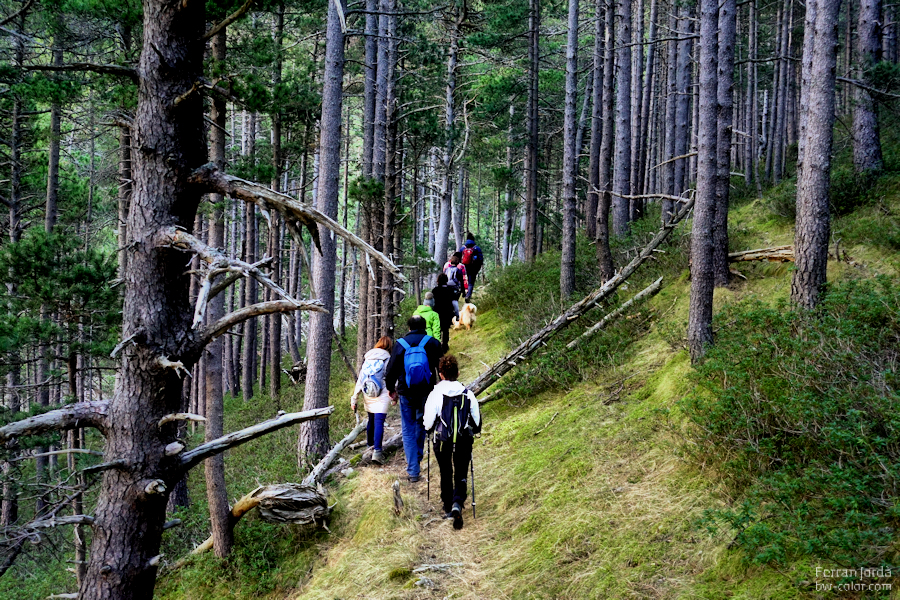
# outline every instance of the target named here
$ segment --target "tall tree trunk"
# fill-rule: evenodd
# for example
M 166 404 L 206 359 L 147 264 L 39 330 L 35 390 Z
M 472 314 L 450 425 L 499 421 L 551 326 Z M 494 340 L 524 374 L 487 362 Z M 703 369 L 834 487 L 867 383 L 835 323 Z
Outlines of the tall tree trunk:
M 577 174 L 576 123 L 578 33 L 579 0 L 569 0 L 568 13 L 568 28 L 566 58 L 565 109 L 564 113 L 563 200 L 563 220 L 560 292 L 563 299 L 569 298 L 573 294 L 575 283 L 576 220 L 576 178 Z
M 639 149 L 638 158 L 635 164 L 637 171 L 636 184 L 633 188 L 633 194 L 641 194 L 645 193 L 646 182 L 645 177 L 649 151 L 651 146 L 650 125 L 651 121 L 650 110 L 653 92 L 655 70 L 656 46 L 655 41 L 657 34 L 657 24 L 658 0 L 651 0 L 650 15 L 649 37 L 650 43 L 648 47 L 648 52 L 642 97 L 641 116 L 641 129 L 635 139 Z M 638 217 L 643 215 L 643 200 L 640 200 L 640 209 L 635 216 Z
M 242 388 L 244 401 L 249 401 L 253 398 L 256 375 L 258 337 L 258 322 L 256 318 L 246 320 L 243 326 Z M 258 219 L 254 204 L 246 203 L 245 208 L 246 236 L 244 242 L 244 261 L 251 264 L 255 263 L 258 258 Z M 251 113 L 248 119 L 247 143 L 245 149 L 247 155 L 254 164 L 256 158 L 255 147 L 257 118 L 255 113 Z M 255 278 L 245 278 L 244 291 L 244 306 L 250 306 L 256 303 L 258 299 L 258 284 Z
M 328 9 L 320 134 L 320 161 L 316 207 L 331 218 L 337 219 L 340 182 L 341 134 L 344 58 L 344 37 L 337 8 L 335 2 L 329 2 Z M 329 313 L 311 313 L 307 346 L 307 380 L 305 388 L 304 410 L 323 407 L 329 404 L 335 287 L 336 241 L 327 229 L 319 227 L 321 254 L 314 262 L 313 279 L 316 297 L 328 308 Z M 323 419 L 302 424 L 298 444 L 298 456 L 301 466 L 312 465 L 329 450 L 329 436 L 328 421 Z
M 219 557 L 228 556 L 234 543 L 233 528 L 225 481 L 224 454 L 219 454 L 206 460 L 204 468 L 212 534 L 215 554 Z M 206 373 L 206 411 L 205 438 L 207 442 L 222 436 L 224 432 L 223 374 L 223 340 L 220 336 L 206 347 L 207 366 Z M 210 120 L 216 125 L 210 128 L 210 158 L 220 169 L 224 169 L 226 157 L 225 150 L 226 102 L 218 96 L 213 98 Z M 225 248 L 224 209 L 224 195 L 210 194 L 210 201 L 214 206 L 209 221 L 209 245 L 214 248 Z M 224 64 L 226 57 L 226 29 L 224 28 L 211 39 L 212 59 L 219 64 Z M 215 322 L 225 315 L 224 295 L 220 293 L 208 301 L 208 322 Z
M 674 184 L 672 195 L 679 196 L 687 189 L 690 177 L 690 172 L 688 159 L 684 157 L 688 152 L 690 133 L 689 123 L 691 118 L 690 109 L 691 109 L 692 77 L 691 65 L 692 41 L 688 36 L 693 33 L 694 29 L 693 9 L 680 3 L 677 8 L 679 17 L 678 22 L 678 31 L 686 38 L 678 42 L 676 76 L 676 89 L 675 140 L 674 157 L 683 157 L 674 161 Z
M 876 105 L 869 90 L 855 85 L 853 92 L 854 97 L 852 134 L 854 166 L 856 173 L 868 178 L 883 169 L 884 165 L 880 140 L 880 132 Z M 882 25 L 882 0 L 860 0 L 857 31 L 857 72 L 855 78 L 872 86 L 870 74 L 872 68 L 881 61 L 882 47 L 881 35 Z
M 387 54 L 386 61 L 387 69 L 386 86 L 384 95 L 385 135 L 385 188 L 382 236 L 383 240 L 383 252 L 394 260 L 395 248 L 400 249 L 395 242 L 395 225 L 396 205 L 399 194 L 399 179 L 398 159 L 401 154 L 397 141 L 397 126 L 395 118 L 397 41 L 396 36 L 396 0 L 382 0 L 382 9 L 387 15 Z M 394 276 L 386 269 L 382 269 L 381 334 L 393 337 L 394 329 Z
M 271 399 L 280 407 L 282 342 L 282 314 L 275 313 L 269 316 L 269 393 Z M 284 1 L 276 3 L 273 30 L 275 61 L 273 75 L 273 87 L 277 90 L 281 87 L 282 78 L 284 23 L 285 10 Z M 282 154 L 282 117 L 278 106 L 272 116 L 272 131 L 273 171 L 272 190 L 282 192 L 283 159 Z M 281 284 L 282 258 L 282 227 L 280 215 L 272 213 L 269 234 L 270 255 L 273 259 L 272 264 L 272 278 L 276 283 Z M 277 300 L 272 294 L 271 300 Z
M 704 354 L 707 346 L 713 342 L 712 322 L 714 278 L 713 261 L 716 202 L 717 150 L 717 100 L 718 84 L 717 69 L 718 53 L 717 44 L 718 12 L 718 0 L 700 0 L 700 49 L 698 148 L 698 169 L 697 188 L 691 239 L 691 290 L 688 332 L 688 342 L 692 361 L 698 361 Z
M 615 55 L 614 40 L 615 14 L 612 2 L 606 2 L 604 25 L 604 45 L 605 49 L 603 74 L 603 103 L 602 110 L 603 116 L 599 166 L 600 193 L 598 203 L 596 233 L 596 250 L 601 279 L 605 282 L 614 276 L 614 266 L 609 241 L 609 220 L 611 205 L 613 151 L 614 143 L 613 135 L 615 94 L 614 89 L 614 61 Z
M 629 230 L 630 210 L 630 201 L 623 197 L 631 194 L 631 90 L 632 54 L 631 37 L 632 17 L 631 0 L 615 0 L 618 7 L 617 64 L 618 72 L 616 94 L 616 134 L 615 147 L 612 210 L 613 230 L 616 236 L 626 236 Z
M 589 154 L 589 166 L 587 198 L 585 211 L 586 233 L 587 237 L 592 240 L 596 238 L 597 224 L 597 214 L 600 192 L 600 154 L 602 130 L 603 87 L 604 31 L 603 7 L 600 0 L 595 0 L 595 6 L 594 17 L 595 21 L 593 58 L 591 75 L 593 79 L 592 86 L 591 143 Z
M 663 192 L 671 196 L 676 195 L 675 170 L 676 126 L 676 115 L 678 99 L 677 77 L 676 72 L 678 64 L 678 41 L 672 35 L 667 44 L 666 106 L 665 113 L 665 142 L 663 158 Z M 668 199 L 663 199 L 661 204 L 663 225 L 675 214 L 675 203 Z M 678 22 L 674 5 L 670 10 L 668 25 L 669 32 L 677 30 Z
M 122 336 L 137 335 L 136 343 L 122 354 L 121 374 L 108 410 L 105 459 L 125 461 L 127 468 L 106 470 L 95 513 L 90 562 L 80 594 L 83 599 L 152 598 L 168 492 L 180 474 L 164 450 L 174 440 L 176 425 L 158 426 L 161 417 L 180 408 L 182 383 L 177 369 L 161 367 L 160 356 L 179 358 L 183 341 L 191 335 L 191 308 L 187 302 L 189 277 L 184 272 L 184 254 L 173 249 L 158 248 L 154 239 L 163 228 L 177 226 L 190 230 L 199 201 L 197 192 L 187 181 L 189 175 L 206 161 L 201 96 L 185 94 L 202 75 L 205 4 L 197 2 L 184 4 L 181 0 L 145 0 L 144 5 L 144 42 L 139 67 L 141 75 L 135 124 L 135 146 L 145 149 L 134 165 L 134 198 L 128 225 L 129 242 L 135 242 L 125 283 Z M 195 358 L 183 357 L 189 365 Z
M 791 298 L 795 304 L 811 310 L 819 303 L 827 277 L 826 271 L 830 229 L 829 200 L 830 175 L 835 101 L 835 79 L 838 18 L 841 0 L 807 0 L 807 12 L 813 4 L 815 12 L 814 27 L 808 21 L 805 36 L 813 36 L 809 63 L 804 65 L 803 81 L 809 86 L 807 96 L 809 104 L 803 162 L 800 167 L 797 194 L 797 215 L 795 239 L 795 270 L 792 277 Z
M 718 20 L 717 99 L 717 164 L 713 250 L 712 263 L 715 286 L 727 286 L 729 278 L 728 257 L 728 213 L 730 186 L 733 121 L 734 57 L 736 34 L 736 0 L 724 0 L 719 8 Z
M 541 11 L 540 0 L 529 0 L 528 90 L 526 124 L 527 139 L 525 159 L 525 198 L 524 257 L 526 261 L 533 261 L 538 251 L 538 209 L 539 113 L 538 109 L 539 99 L 540 39 L 540 15 Z

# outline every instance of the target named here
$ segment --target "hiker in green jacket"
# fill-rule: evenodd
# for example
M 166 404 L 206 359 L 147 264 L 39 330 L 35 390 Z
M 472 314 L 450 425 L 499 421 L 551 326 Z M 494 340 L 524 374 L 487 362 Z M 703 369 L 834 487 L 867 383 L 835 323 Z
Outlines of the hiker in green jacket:
M 425 299 L 423 305 L 418 306 L 414 314 L 423 317 L 426 322 L 426 333 L 439 341 L 441 338 L 440 316 L 434 310 L 435 301 L 432 292 L 426 292 Z

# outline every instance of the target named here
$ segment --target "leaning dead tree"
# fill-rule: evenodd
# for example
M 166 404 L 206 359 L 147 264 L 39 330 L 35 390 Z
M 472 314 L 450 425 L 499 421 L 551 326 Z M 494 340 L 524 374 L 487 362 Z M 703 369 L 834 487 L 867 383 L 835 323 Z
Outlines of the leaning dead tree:
M 138 101 L 133 123 L 132 196 L 123 249 L 128 261 L 122 273 L 124 292 L 122 323 L 121 365 L 113 397 L 107 404 L 77 405 L 46 413 L 38 419 L 6 426 L 0 433 L 0 442 L 22 435 L 76 427 L 97 428 L 106 438 L 100 495 L 90 522 L 92 543 L 79 597 L 85 600 L 148 599 L 153 596 L 167 501 L 170 491 L 188 470 L 207 458 L 278 429 L 307 420 L 328 417 L 330 407 L 286 415 L 186 450 L 178 435 L 177 420 L 165 420 L 182 409 L 183 378 L 197 362 L 209 342 L 253 316 L 301 310 L 331 310 L 312 300 L 302 302 L 281 293 L 259 272 L 260 264 L 245 264 L 206 247 L 190 236 L 202 196 L 217 192 L 257 205 L 264 215 L 278 212 L 294 236 L 305 226 L 316 240 L 320 225 L 344 239 L 402 279 L 394 263 L 327 216 L 297 200 L 228 175 L 207 163 L 203 93 L 219 93 L 202 85 L 207 4 L 180 0 L 143 0 L 143 48 L 136 68 L 127 72 L 138 81 Z M 203 326 L 207 300 L 227 282 L 248 276 L 264 283 L 282 299 L 253 304 Z M 185 252 L 199 256 L 205 289 L 198 307 L 189 300 L 190 275 L 185 267 Z
M 546 344 L 547 340 L 587 313 L 601 301 L 608 297 L 638 269 L 653 253 L 690 211 L 693 205 L 693 200 L 689 200 L 673 218 L 660 229 L 648 245 L 624 268 L 602 286 L 572 306 L 568 310 L 557 317 L 547 326 L 533 335 L 484 372 L 467 387 L 476 395 L 486 390 L 501 377 Z

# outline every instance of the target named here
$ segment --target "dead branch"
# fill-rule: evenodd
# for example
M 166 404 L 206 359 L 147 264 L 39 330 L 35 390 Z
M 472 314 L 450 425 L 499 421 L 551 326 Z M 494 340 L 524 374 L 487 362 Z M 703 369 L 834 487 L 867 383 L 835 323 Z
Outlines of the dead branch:
M 321 481 L 321 477 L 336 459 L 343 450 L 350 444 L 366 429 L 367 421 L 363 420 L 346 436 L 331 449 L 315 466 L 307 476 L 302 480 L 301 484 L 312 486 Z
M 417 567 L 412 570 L 412 573 L 421 573 L 431 571 L 446 571 L 453 567 L 461 566 L 465 566 L 465 563 L 446 563 L 442 564 L 424 564 Z
M 204 35 L 201 39 L 206 40 L 210 39 L 222 30 L 245 14 L 252 5 L 255 0 L 247 0 L 241 7 L 222 21 L 214 26 L 208 31 Z
M 607 315 L 600 321 L 586 331 L 580 336 L 571 341 L 566 347 L 571 350 L 583 340 L 592 336 L 598 331 L 603 328 L 610 322 L 635 305 L 646 299 L 655 295 L 661 290 L 662 276 L 653 283 L 616 309 Z
M 52 517 L 31 522 L 25 527 L 32 530 L 53 528 L 58 526 L 71 525 L 85 525 L 92 526 L 95 520 L 94 517 L 87 515 L 69 515 L 71 516 Z
M 202 322 L 208 300 L 215 296 L 213 292 L 213 281 L 216 276 L 225 273 L 232 273 L 239 277 L 245 277 L 252 276 L 264 286 L 270 289 L 282 298 L 299 306 L 300 302 L 291 297 L 284 289 L 261 271 L 257 268 L 272 259 L 266 259 L 252 265 L 241 260 L 229 257 L 219 250 L 208 245 L 186 231 L 173 225 L 160 233 L 158 240 L 159 244 L 173 247 L 177 249 L 194 253 L 208 266 L 208 272 L 204 280 L 196 302 L 196 308 L 192 327 L 196 329 Z M 216 286 L 214 290 L 218 293 L 223 287 Z M 236 281 L 236 278 L 229 281 Z
M 728 258 L 729 262 L 754 261 L 785 262 L 794 262 L 794 256 L 793 245 L 782 246 L 760 249 L 729 253 Z
M 558 411 L 554 413 L 549 422 L 542 428 L 534 433 L 533 435 L 536 436 L 538 435 L 549 427 L 558 415 Z
M 183 471 L 187 471 L 205 459 L 280 429 L 299 423 L 329 416 L 334 410 L 333 405 L 328 407 L 293 413 L 288 413 L 241 430 L 226 435 L 201 445 L 196 448 L 181 455 L 181 467 Z
M 37 71 L 70 72 L 89 72 L 126 77 L 136 83 L 140 80 L 136 69 L 114 64 L 103 64 L 84 62 L 79 63 L 71 63 L 63 65 L 26 65 L 21 68 L 26 70 Z
M 0 442 L 19 437 L 38 434 L 50 431 L 66 430 L 81 427 L 90 427 L 98 429 L 102 432 L 106 431 L 108 412 L 108 401 L 93 401 L 73 404 L 0 427 Z
M 261 185 L 224 173 L 213 164 L 207 164 L 194 172 L 190 179 L 192 183 L 201 186 L 207 191 L 215 192 L 255 204 L 265 211 L 276 211 L 283 215 L 287 226 L 299 241 L 300 237 L 300 226 L 306 226 L 318 248 L 319 246 L 318 224 L 320 224 L 344 239 L 350 244 L 376 259 L 402 283 L 407 281 L 399 268 L 385 255 L 320 211 L 291 197 L 274 191 Z
M 262 315 L 302 310 L 327 313 L 321 301 L 315 300 L 297 303 L 287 300 L 278 300 L 259 303 L 243 308 L 228 314 L 215 323 L 204 329 L 199 335 L 197 342 L 201 348 L 206 346 L 210 341 L 223 334 L 233 326 L 243 322 L 250 318 Z
M 27 12 L 35 0 L 28 0 L 20 9 L 9 16 L 0 21 L 0 27 L 1 27 L 11 22 L 23 14 Z
M 684 203 L 688 201 L 688 198 L 660 193 L 652 194 L 628 195 L 620 194 L 610 191 L 610 195 L 626 199 L 634 200 L 647 199 L 664 199 L 679 203 Z
M 57 450 L 28 455 L 24 455 L 11 459 L 10 462 L 19 461 L 34 458 L 45 457 L 57 455 L 74 454 L 87 454 L 97 456 L 103 456 L 104 453 L 94 450 L 79 448 L 70 448 L 68 449 Z
M 533 335 L 480 375 L 468 388 L 477 395 L 487 389 L 502 376 L 545 344 L 547 340 L 592 309 L 597 303 L 610 295 L 653 254 L 653 250 L 661 244 L 692 209 L 695 200 L 691 199 L 683 205 L 680 211 L 674 215 L 671 220 L 662 227 L 648 245 L 627 265 L 611 279 L 560 315 L 547 326 Z
M 187 420 L 197 422 L 206 422 L 206 418 L 202 416 L 190 413 L 174 413 L 165 415 L 161 418 L 157 427 L 161 427 L 167 423 L 182 420 Z
M 259 487 L 239 499 L 231 509 L 231 519 L 232 525 L 254 508 L 259 507 L 261 517 L 265 520 L 271 522 L 300 524 L 301 525 L 320 523 L 331 513 L 325 497 L 316 487 L 303 484 L 286 483 Z M 194 555 L 203 553 L 213 548 L 213 539 L 211 536 L 190 553 Z M 180 566 L 184 561 L 180 561 L 176 566 Z

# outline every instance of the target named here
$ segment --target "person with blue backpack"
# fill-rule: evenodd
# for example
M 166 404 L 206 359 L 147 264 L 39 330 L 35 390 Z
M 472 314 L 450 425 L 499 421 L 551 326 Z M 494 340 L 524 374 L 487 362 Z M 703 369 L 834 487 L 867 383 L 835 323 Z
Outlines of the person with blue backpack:
M 385 383 L 392 399 L 399 398 L 403 445 L 407 463 L 407 475 L 410 483 L 418 482 L 420 477 L 420 463 L 424 454 L 425 429 L 422 422 L 425 399 L 437 383 L 437 366 L 442 353 L 440 342 L 426 333 L 426 321 L 420 316 L 413 315 L 407 322 L 409 333 L 395 344 L 387 369 Z
M 429 395 L 425 405 L 423 423 L 426 431 L 433 432 L 434 451 L 440 471 L 441 499 L 445 518 L 452 518 L 455 530 L 463 527 L 462 511 L 467 495 L 467 475 L 471 466 L 473 472 L 472 453 L 474 437 L 481 433 L 481 418 L 478 402 L 474 394 L 458 381 L 459 369 L 456 357 L 449 354 L 440 359 L 439 366 L 440 381 Z M 473 515 L 475 508 L 474 490 L 473 486 Z
M 390 393 L 385 384 L 385 378 L 393 344 L 392 337 L 384 336 L 379 339 L 374 348 L 366 352 L 362 366 L 359 372 L 356 385 L 350 398 L 352 411 L 356 413 L 358 396 L 362 392 L 364 399 L 364 405 L 368 416 L 367 431 L 367 446 L 373 449 L 372 462 L 379 464 L 384 464 L 383 442 L 384 425 L 389 406 L 397 403 L 390 398 Z

